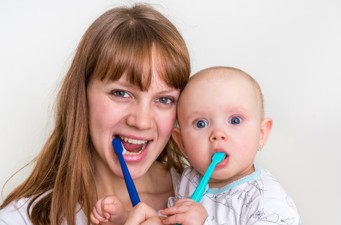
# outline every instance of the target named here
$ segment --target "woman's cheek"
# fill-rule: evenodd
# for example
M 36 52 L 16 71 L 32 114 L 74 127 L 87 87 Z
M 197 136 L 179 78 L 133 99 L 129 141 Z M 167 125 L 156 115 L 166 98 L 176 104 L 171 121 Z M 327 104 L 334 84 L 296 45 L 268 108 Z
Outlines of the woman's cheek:
M 163 116 L 159 116 L 158 125 L 159 129 L 161 133 L 161 136 L 167 137 L 168 138 L 171 134 L 172 130 L 173 130 L 176 118 L 176 115 L 175 110 L 171 110 L 173 111 L 166 114 Z

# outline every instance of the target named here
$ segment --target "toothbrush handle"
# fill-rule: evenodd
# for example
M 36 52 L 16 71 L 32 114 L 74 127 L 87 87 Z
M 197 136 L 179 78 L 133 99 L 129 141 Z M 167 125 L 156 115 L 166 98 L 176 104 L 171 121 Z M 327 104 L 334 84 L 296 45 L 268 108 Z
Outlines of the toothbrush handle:
M 124 176 L 125 181 L 128 191 L 133 207 L 139 203 L 140 201 L 140 199 L 137 191 L 135 186 L 128 169 L 126 164 L 122 155 L 119 155 L 119 159 L 121 166 L 122 172 Z
M 205 190 L 207 184 L 217 164 L 216 162 L 212 162 L 209 166 L 199 183 L 199 184 L 195 190 L 191 198 L 193 198 L 191 199 L 197 202 L 200 202 L 201 199 Z
M 196 188 L 193 194 L 192 195 L 191 199 L 197 202 L 200 202 L 201 199 L 205 190 L 207 184 L 217 164 L 217 162 L 212 161 L 199 183 L 199 184 Z M 180 225 L 182 224 L 176 223 L 176 225 Z
M 196 188 L 193 194 L 192 195 L 191 199 L 195 201 L 196 202 L 200 202 L 201 199 L 205 190 L 207 184 L 217 164 L 218 163 L 212 162 L 207 169 L 205 173 L 200 181 L 198 186 Z M 176 223 L 176 225 L 180 225 L 182 224 Z

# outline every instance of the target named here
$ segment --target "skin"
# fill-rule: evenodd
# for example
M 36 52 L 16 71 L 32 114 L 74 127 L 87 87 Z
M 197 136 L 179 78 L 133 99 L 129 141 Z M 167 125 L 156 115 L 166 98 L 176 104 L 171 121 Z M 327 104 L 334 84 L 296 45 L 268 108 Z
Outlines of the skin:
M 254 160 L 258 149 L 262 148 L 266 142 L 272 126 L 272 120 L 269 118 L 263 119 L 263 113 L 262 104 L 260 100 L 260 94 L 255 86 L 245 74 L 239 70 L 228 68 L 214 68 L 200 72 L 192 78 L 181 95 L 178 106 L 178 116 L 179 128 L 174 129 L 173 133 L 173 137 L 183 151 L 188 157 L 190 163 L 202 176 L 210 163 L 213 153 L 218 151 L 226 153 L 227 157 L 217 166 L 210 180 L 209 184 L 210 188 L 220 188 L 254 172 Z M 162 221 L 166 224 L 180 223 L 184 225 L 189 224 L 203 224 L 207 216 L 201 204 L 195 202 L 190 199 L 183 199 L 171 207 L 160 212 L 168 217 Z
M 130 213 L 126 222 L 125 225 L 138 225 L 136 224 L 143 225 L 161 225 L 163 224 L 160 219 L 157 213 L 152 208 L 145 204 L 145 203 L 142 202 L 137 205 L 134 208 Z
M 141 200 L 155 210 L 166 207 L 167 200 L 173 193 L 171 177 L 170 173 L 161 163 L 156 160 L 169 140 L 176 118 L 176 105 L 179 95 L 179 90 L 167 86 L 165 82 L 160 79 L 154 65 L 152 81 L 148 91 L 142 91 L 128 82 L 124 74 L 118 81 L 101 81 L 96 79 L 91 81 L 87 91 L 89 104 L 90 134 L 94 149 L 94 156 L 95 174 L 99 200 L 92 212 L 91 218 L 93 223 L 105 222 L 110 216 L 106 213 L 122 212 L 120 208 L 133 209 L 128 195 L 118 159 L 113 150 L 111 142 L 114 137 L 120 137 L 124 146 L 131 153 L 125 153 L 124 157 L 138 192 Z M 127 218 L 127 212 L 120 217 L 110 217 L 119 224 Z M 108 195 L 117 196 L 112 199 L 108 199 Z M 142 143 L 145 145 L 141 151 Z
M 103 223 L 111 224 L 111 221 L 115 221 L 117 225 L 118 224 L 123 224 L 126 218 L 121 215 L 125 215 L 124 207 L 117 197 L 113 196 L 108 196 L 98 200 L 94 209 L 90 216 L 91 218 L 92 223 L 96 224 Z

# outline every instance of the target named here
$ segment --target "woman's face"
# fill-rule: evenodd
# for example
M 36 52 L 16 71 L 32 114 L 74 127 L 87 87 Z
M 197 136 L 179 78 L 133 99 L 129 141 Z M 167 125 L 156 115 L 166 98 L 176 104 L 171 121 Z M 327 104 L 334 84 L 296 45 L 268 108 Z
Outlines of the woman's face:
M 176 114 L 176 104 L 180 91 L 168 86 L 159 77 L 155 69 L 153 75 L 151 84 L 148 91 L 142 91 L 137 87 L 128 82 L 124 74 L 119 80 L 113 81 L 101 81 L 97 79 L 93 79 L 90 83 L 87 91 L 89 106 L 89 118 L 90 134 L 93 145 L 95 149 L 94 162 L 96 170 L 103 168 L 108 169 L 115 174 L 122 177 L 121 170 L 117 156 L 113 153 L 112 140 L 116 137 L 120 138 L 125 149 L 123 156 L 129 168 L 132 178 L 138 178 L 143 176 L 157 158 L 164 148 L 168 141 L 175 122 Z

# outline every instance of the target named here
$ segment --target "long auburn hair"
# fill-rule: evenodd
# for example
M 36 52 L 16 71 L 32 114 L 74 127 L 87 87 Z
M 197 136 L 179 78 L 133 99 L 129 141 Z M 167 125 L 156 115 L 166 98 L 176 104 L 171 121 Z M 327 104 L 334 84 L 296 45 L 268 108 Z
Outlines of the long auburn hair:
M 94 179 L 94 166 L 92 162 L 92 145 L 89 133 L 87 90 L 89 82 L 94 78 L 116 80 L 120 78 L 123 74 L 127 74 L 129 81 L 137 86 L 142 90 L 148 90 L 151 81 L 152 53 L 152 47 L 156 48 L 159 59 L 157 70 L 161 77 L 168 85 L 181 91 L 187 83 L 190 73 L 190 58 L 185 42 L 176 27 L 158 11 L 145 4 L 136 4 L 130 7 L 117 7 L 106 12 L 93 22 L 81 39 L 71 65 L 68 71 L 57 96 L 55 126 L 40 153 L 34 161 L 34 167 L 30 176 L 7 196 L 0 208 L 4 208 L 11 202 L 20 198 L 28 198 L 29 203 L 27 211 L 34 225 L 59 225 L 65 222 L 69 225 L 75 225 L 75 215 L 78 209 L 82 209 L 88 218 L 97 198 Z M 157 160 L 163 163 L 168 168 L 173 167 L 181 172 L 184 166 L 181 154 L 175 147 L 171 139 Z

